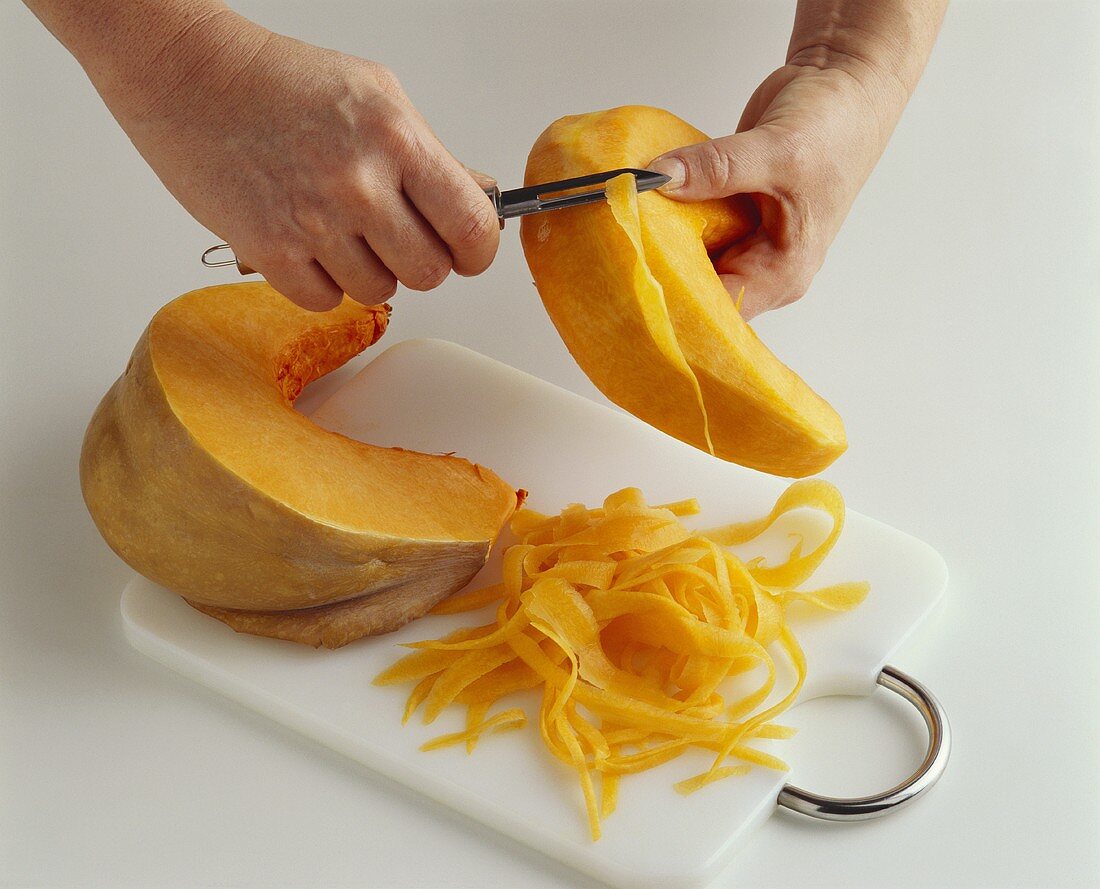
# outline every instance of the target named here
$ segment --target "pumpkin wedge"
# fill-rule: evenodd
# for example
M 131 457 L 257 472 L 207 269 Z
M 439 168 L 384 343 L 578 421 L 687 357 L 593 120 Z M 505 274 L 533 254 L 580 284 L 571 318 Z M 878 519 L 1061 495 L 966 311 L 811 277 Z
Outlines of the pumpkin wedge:
M 748 196 L 692 203 L 675 201 L 656 191 L 636 196 L 632 176 L 608 184 L 609 201 L 525 217 L 520 228 L 523 248 L 544 306 L 574 359 L 606 397 L 660 430 L 724 459 L 774 474 L 797 477 L 814 474 L 832 463 L 846 448 L 845 430 L 837 413 L 763 344 L 740 315 L 708 255 L 754 230 L 759 219 Z M 645 106 L 629 106 L 561 119 L 545 129 L 530 152 L 525 177 L 528 185 L 625 167 L 643 167 L 665 151 L 706 140 L 706 135 L 669 112 Z
M 348 299 L 330 312 L 313 313 L 295 306 L 264 283 L 244 283 L 192 291 L 161 308 L 141 337 L 126 370 L 101 402 L 87 429 L 80 462 L 82 492 L 92 516 L 108 544 L 137 571 L 240 631 L 335 648 L 364 635 L 389 631 L 427 612 L 435 603 L 466 584 L 481 567 L 500 528 L 517 506 L 517 492 L 488 470 L 460 458 L 371 446 L 322 429 L 292 408 L 293 401 L 308 382 L 336 368 L 377 340 L 387 327 L 388 306 L 364 307 Z

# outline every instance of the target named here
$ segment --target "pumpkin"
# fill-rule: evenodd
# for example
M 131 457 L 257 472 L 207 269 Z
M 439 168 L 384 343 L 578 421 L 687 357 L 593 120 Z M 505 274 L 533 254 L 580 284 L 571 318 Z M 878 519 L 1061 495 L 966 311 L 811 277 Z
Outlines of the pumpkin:
M 262 282 L 211 287 L 182 295 L 160 310 L 143 333 L 124 372 L 99 405 L 86 432 L 80 463 L 81 486 L 89 511 L 107 543 L 136 570 L 239 631 L 335 648 L 364 635 L 394 630 L 466 584 L 483 564 L 498 532 L 517 506 L 517 492 L 492 472 L 460 458 L 371 446 L 322 429 L 292 408 L 304 385 L 336 368 L 377 340 L 386 328 L 389 306 L 363 306 L 348 299 L 330 312 L 315 313 L 299 308 Z
M 608 202 L 528 216 L 521 221 L 522 245 L 541 299 L 566 346 L 584 372 L 608 398 L 656 428 L 723 459 L 778 475 L 798 477 L 819 472 L 847 448 L 843 425 L 835 410 L 765 346 L 739 313 L 712 264 L 709 255 L 755 230 L 759 218 L 749 196 L 689 203 L 675 201 L 657 191 L 636 195 L 632 176 L 608 184 Z M 528 185 L 620 168 L 643 167 L 668 150 L 706 140 L 705 134 L 667 111 L 643 106 L 629 106 L 559 119 L 543 132 L 530 151 L 525 176 Z

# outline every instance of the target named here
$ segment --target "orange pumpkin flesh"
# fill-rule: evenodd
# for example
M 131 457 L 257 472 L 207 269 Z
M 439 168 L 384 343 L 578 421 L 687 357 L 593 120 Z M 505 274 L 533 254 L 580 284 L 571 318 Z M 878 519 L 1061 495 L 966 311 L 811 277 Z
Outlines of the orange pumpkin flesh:
M 641 246 L 633 242 L 628 203 L 590 205 L 524 217 L 521 228 L 523 248 L 543 303 L 574 359 L 608 398 L 657 428 L 722 458 L 777 475 L 806 476 L 827 467 L 847 447 L 842 423 L 836 412 L 766 348 L 739 314 L 707 254 L 751 232 L 758 223 L 754 206 L 746 197 L 692 203 L 677 202 L 655 191 L 637 196 L 636 217 Z M 642 167 L 667 150 L 706 140 L 706 135 L 668 112 L 643 106 L 626 107 L 560 119 L 543 132 L 530 152 L 525 178 L 528 185 L 625 167 Z
M 517 505 L 517 492 L 491 472 L 461 458 L 374 447 L 319 428 L 291 406 L 305 384 L 339 366 L 377 340 L 387 326 L 388 306 L 364 307 L 347 299 L 332 312 L 314 313 L 296 307 L 264 283 L 250 283 L 201 289 L 172 301 L 156 315 L 139 342 L 125 373 L 105 396 L 88 427 L 81 458 L 81 483 L 87 506 L 106 540 L 130 566 L 239 630 L 334 648 L 366 634 L 388 631 L 421 614 L 464 584 L 480 569 L 499 530 Z

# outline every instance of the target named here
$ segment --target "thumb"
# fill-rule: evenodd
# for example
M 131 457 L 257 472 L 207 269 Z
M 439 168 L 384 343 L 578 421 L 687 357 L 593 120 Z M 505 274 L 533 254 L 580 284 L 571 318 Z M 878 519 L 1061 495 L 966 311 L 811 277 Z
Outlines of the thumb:
M 726 197 L 734 194 L 768 192 L 775 149 L 773 141 L 765 131 L 754 129 L 728 136 L 672 150 L 650 162 L 648 169 L 669 176 L 671 181 L 660 188 L 661 193 L 678 200 L 692 201 Z

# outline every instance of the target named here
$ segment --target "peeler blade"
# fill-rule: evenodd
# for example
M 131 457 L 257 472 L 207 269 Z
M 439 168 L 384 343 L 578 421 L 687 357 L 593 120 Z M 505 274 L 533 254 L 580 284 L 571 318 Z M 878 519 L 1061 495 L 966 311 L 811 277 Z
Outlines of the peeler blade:
M 501 220 L 552 210 L 598 202 L 606 199 L 606 182 L 618 176 L 629 173 L 635 176 L 638 193 L 660 187 L 670 181 L 670 177 L 656 172 L 631 168 L 623 168 L 589 175 L 503 191 L 487 189 L 487 193 L 493 200 Z

